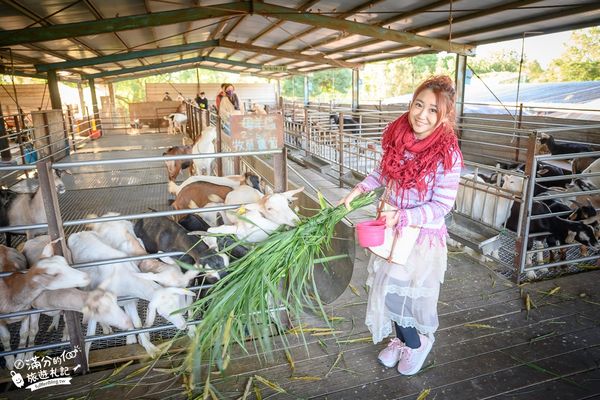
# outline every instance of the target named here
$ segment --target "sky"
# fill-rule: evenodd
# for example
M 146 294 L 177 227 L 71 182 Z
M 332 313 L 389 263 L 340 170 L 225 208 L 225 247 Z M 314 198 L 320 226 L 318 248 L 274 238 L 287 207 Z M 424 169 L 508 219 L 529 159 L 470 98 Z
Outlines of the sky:
M 537 60 L 543 68 L 547 68 L 552 59 L 556 58 L 565 50 L 564 45 L 568 40 L 572 31 L 558 33 L 525 37 L 525 42 L 524 53 L 527 60 Z M 477 46 L 477 57 L 486 57 L 494 53 L 503 49 L 510 50 L 514 50 L 519 54 L 521 53 L 522 39 L 518 39 L 491 44 Z

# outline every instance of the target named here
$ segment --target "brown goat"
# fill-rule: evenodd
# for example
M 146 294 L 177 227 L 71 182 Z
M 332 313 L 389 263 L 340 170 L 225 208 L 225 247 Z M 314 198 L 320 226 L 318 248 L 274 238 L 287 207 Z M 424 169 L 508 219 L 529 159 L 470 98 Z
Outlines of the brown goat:
M 210 202 L 209 197 L 211 195 L 215 195 L 225 200 L 226 195 L 234 189 L 230 186 L 218 185 L 207 182 L 199 181 L 188 184 L 179 191 L 175 200 L 172 204 L 172 207 L 177 210 L 195 208 L 190 205 L 192 201 L 197 207 L 203 207 Z
M 174 161 L 164 161 L 167 167 L 168 177 L 169 181 L 174 181 L 182 169 L 190 168 L 190 175 L 194 174 L 193 168 L 194 166 L 192 160 L 176 160 Z M 163 153 L 163 156 L 188 155 L 192 154 L 192 146 L 173 146 Z

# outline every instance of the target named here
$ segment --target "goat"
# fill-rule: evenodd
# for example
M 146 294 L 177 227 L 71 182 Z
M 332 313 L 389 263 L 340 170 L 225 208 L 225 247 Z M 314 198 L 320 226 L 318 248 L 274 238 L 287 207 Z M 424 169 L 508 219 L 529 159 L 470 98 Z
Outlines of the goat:
M 168 130 L 168 134 L 177 134 L 177 130 L 184 135 L 186 135 L 186 126 L 188 119 L 186 115 L 182 113 L 172 113 L 167 116 L 163 118 L 169 122 Z
M 253 112 L 258 115 L 267 115 L 266 107 L 264 105 L 257 103 L 253 103 L 251 107 L 250 111 Z
M 86 226 L 98 234 L 105 243 L 129 256 L 138 256 L 148 254 L 141 241 L 136 237 L 133 225 L 130 221 L 124 220 L 118 221 L 109 221 L 89 224 Z M 146 279 L 152 280 L 164 286 L 168 286 L 183 287 L 187 286 L 190 280 L 197 276 L 198 271 L 189 271 L 184 274 L 178 266 L 170 264 L 154 259 L 146 259 L 136 263 L 143 274 L 137 274 L 137 276 Z M 103 215 L 103 217 L 117 216 L 120 214 L 111 212 Z M 94 218 L 97 217 L 92 214 L 87 216 Z
M 33 307 L 39 309 L 54 309 L 57 311 L 47 311 L 43 314 L 59 318 L 62 311 L 76 311 L 83 313 L 83 322 L 87 323 L 93 320 L 108 325 L 124 330 L 133 329 L 133 324 L 129 316 L 118 306 L 116 296 L 112 293 L 102 288 L 98 288 L 88 292 L 73 288 L 68 289 L 50 290 L 41 293 L 32 303 Z M 30 331 L 30 342 L 34 343 L 36 335 L 38 331 L 37 320 L 32 320 Z M 68 337 L 65 325 L 65 331 L 62 336 L 65 341 Z M 49 330 L 55 325 L 58 326 L 58 319 L 55 319 Z
M 600 172 L 600 159 L 597 159 L 588 166 L 582 173 L 585 174 L 589 174 L 593 173 Z M 584 178 L 593 185 L 599 188 L 600 188 L 600 175 L 596 176 L 592 176 Z
M 217 136 L 216 127 L 212 126 L 207 126 L 202 129 L 202 133 L 196 140 L 192 146 L 191 154 L 197 154 L 216 153 L 215 143 L 214 142 Z M 212 171 L 212 163 L 215 158 L 197 158 L 192 160 L 196 174 L 205 175 L 211 175 Z
M 359 124 L 355 119 L 348 115 L 343 115 L 343 127 L 344 131 L 348 131 L 355 135 L 358 135 L 360 131 Z M 339 114 L 333 112 L 330 116 L 330 122 L 335 125 L 339 126 L 340 121 Z
M 181 171 L 188 168 L 190 169 L 190 175 L 193 175 L 193 164 L 192 160 L 177 160 L 173 161 L 165 161 L 166 166 L 167 168 L 168 178 L 170 182 L 175 180 Z M 161 155 L 165 156 L 188 155 L 192 154 L 192 146 L 173 146 Z
M 228 186 L 233 189 L 245 184 L 254 188 L 266 194 L 272 192 L 264 180 L 263 180 L 258 176 L 247 172 L 241 175 L 233 175 L 222 177 L 203 175 L 199 175 L 191 176 L 185 180 L 182 184 L 178 186 L 173 182 L 169 182 L 168 186 L 169 193 L 176 195 L 186 186 L 195 182 L 206 182 L 224 186 Z
M 299 220 L 298 216 L 289 208 L 289 202 L 295 200 L 293 196 L 305 189 L 301 188 L 281 193 L 266 195 L 257 202 L 245 205 L 244 208 L 248 211 L 244 214 L 244 218 L 239 218 L 234 225 L 225 225 L 208 229 L 208 233 L 232 234 L 236 235 L 238 239 L 250 242 L 259 242 L 265 240 L 268 236 L 282 225 L 294 227 Z M 215 242 L 211 241 L 211 246 L 215 246 Z
M 537 171 L 536 176 L 541 178 L 554 177 L 560 177 L 564 176 L 565 171 L 561 168 L 550 164 L 539 162 Z M 571 181 L 571 179 L 555 179 L 557 180 L 545 181 L 540 184 L 545 187 L 557 186 L 558 187 L 566 187 Z
M 460 179 L 464 182 L 459 189 L 456 202 L 457 206 L 457 210 L 496 228 L 501 228 L 504 224 L 508 217 L 514 200 L 505 196 L 509 196 L 514 193 L 521 193 L 524 178 L 512 175 L 506 175 L 502 187 L 500 188 L 490 185 L 484 183 L 483 179 L 477 176 L 474 186 L 472 182 L 474 178 L 472 174 L 468 174 Z
M 42 191 L 38 188 L 34 193 L 20 194 L 15 193 L 7 189 L 0 189 L 0 227 L 40 224 L 48 223 L 43 202 Z M 64 171 L 54 170 L 53 176 L 55 188 L 58 194 L 62 194 L 66 191 L 61 176 Z M 47 231 L 43 229 L 26 229 L 27 239 L 31 239 L 38 234 Z M 14 232 L 5 232 L 6 245 L 10 247 L 11 243 L 11 234 L 18 233 L 23 233 L 23 231 Z
M 547 146 L 551 154 L 554 155 L 566 154 L 584 152 L 592 152 L 593 150 L 591 146 L 579 143 L 571 143 L 567 142 L 559 143 L 556 142 L 553 136 L 552 136 L 543 132 L 540 137 L 540 143 Z
M 25 270 L 27 266 L 27 260 L 23 254 L 13 248 L 2 245 L 0 245 L 0 263 L 1 271 L 6 272 L 12 272 Z
M 24 274 L 16 272 L 11 275 L 0 280 L 0 313 L 10 313 L 30 309 L 33 301 L 45 290 L 53 290 L 87 286 L 90 282 L 90 278 L 86 273 L 71 268 L 62 256 L 53 256 L 41 260 Z M 19 348 L 26 346 L 29 333 L 29 317 L 15 317 L 0 321 L 0 338 L 6 351 L 10 350 L 10 333 L 5 325 L 15 322 L 21 321 Z M 12 369 L 14 362 L 14 356 L 7 356 L 6 359 L 8 368 Z
M 216 253 L 203 243 L 196 238 L 189 236 L 187 231 L 171 219 L 164 217 L 141 219 L 135 223 L 134 229 L 137 236 L 141 238 L 147 251 L 152 253 L 181 251 L 187 253 L 179 258 L 180 261 L 194 265 L 199 269 L 206 270 L 205 276 L 208 282 L 214 282 L 220 278 L 219 272 L 229 265 L 229 258 L 225 255 Z
M 160 285 L 147 280 L 141 279 L 136 275 L 141 271 L 131 262 L 120 262 L 101 266 L 94 266 L 87 269 L 92 279 L 89 288 L 103 287 L 119 296 L 131 296 L 150 301 L 163 289 Z M 109 259 L 126 258 L 127 254 L 108 245 L 95 232 L 85 231 L 69 235 L 68 243 L 73 255 L 74 262 L 80 263 L 97 261 Z M 123 303 L 126 312 L 132 320 L 134 327 L 138 328 L 142 326 L 137 310 L 137 300 L 129 300 Z M 148 333 L 143 333 L 138 335 L 140 342 L 150 356 L 154 356 L 158 349 L 150 342 Z M 168 320 L 172 320 L 172 314 L 178 310 L 174 308 L 167 313 L 161 315 Z M 130 335 L 127 339 L 127 343 L 133 343 L 136 339 Z M 94 333 L 90 329 L 88 325 L 88 334 Z M 87 343 L 86 351 L 90 349 Z M 173 318 L 174 323 L 179 319 Z
M 579 174 L 581 173 L 591 165 L 594 161 L 598 160 L 598 158 L 594 157 L 578 157 L 580 158 L 575 158 L 572 160 L 571 169 L 573 174 Z

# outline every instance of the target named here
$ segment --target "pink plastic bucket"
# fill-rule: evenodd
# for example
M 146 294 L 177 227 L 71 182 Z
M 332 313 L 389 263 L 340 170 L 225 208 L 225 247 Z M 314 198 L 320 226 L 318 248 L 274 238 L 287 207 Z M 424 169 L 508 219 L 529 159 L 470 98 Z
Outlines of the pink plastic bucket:
M 381 219 L 377 220 L 373 220 L 361 222 L 356 225 L 356 230 L 359 243 L 362 247 L 369 247 L 382 245 L 384 243 L 385 233 L 385 221 Z

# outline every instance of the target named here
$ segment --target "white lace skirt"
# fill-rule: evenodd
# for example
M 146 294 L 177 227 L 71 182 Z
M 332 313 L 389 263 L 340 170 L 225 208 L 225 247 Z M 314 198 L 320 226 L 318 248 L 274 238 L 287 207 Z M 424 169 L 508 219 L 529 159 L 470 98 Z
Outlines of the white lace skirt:
M 424 240 L 414 246 L 405 266 L 389 263 L 377 256 L 371 255 L 368 267 L 368 276 L 366 284 L 370 287 L 365 323 L 372 334 L 373 342 L 378 343 L 391 334 L 393 329 L 393 321 L 404 327 L 414 327 L 422 334 L 426 335 L 433 341 L 433 334 L 438 328 L 437 304 L 440 290 L 440 286 L 443 281 L 447 265 L 447 249 L 445 242 L 432 244 L 429 240 Z

